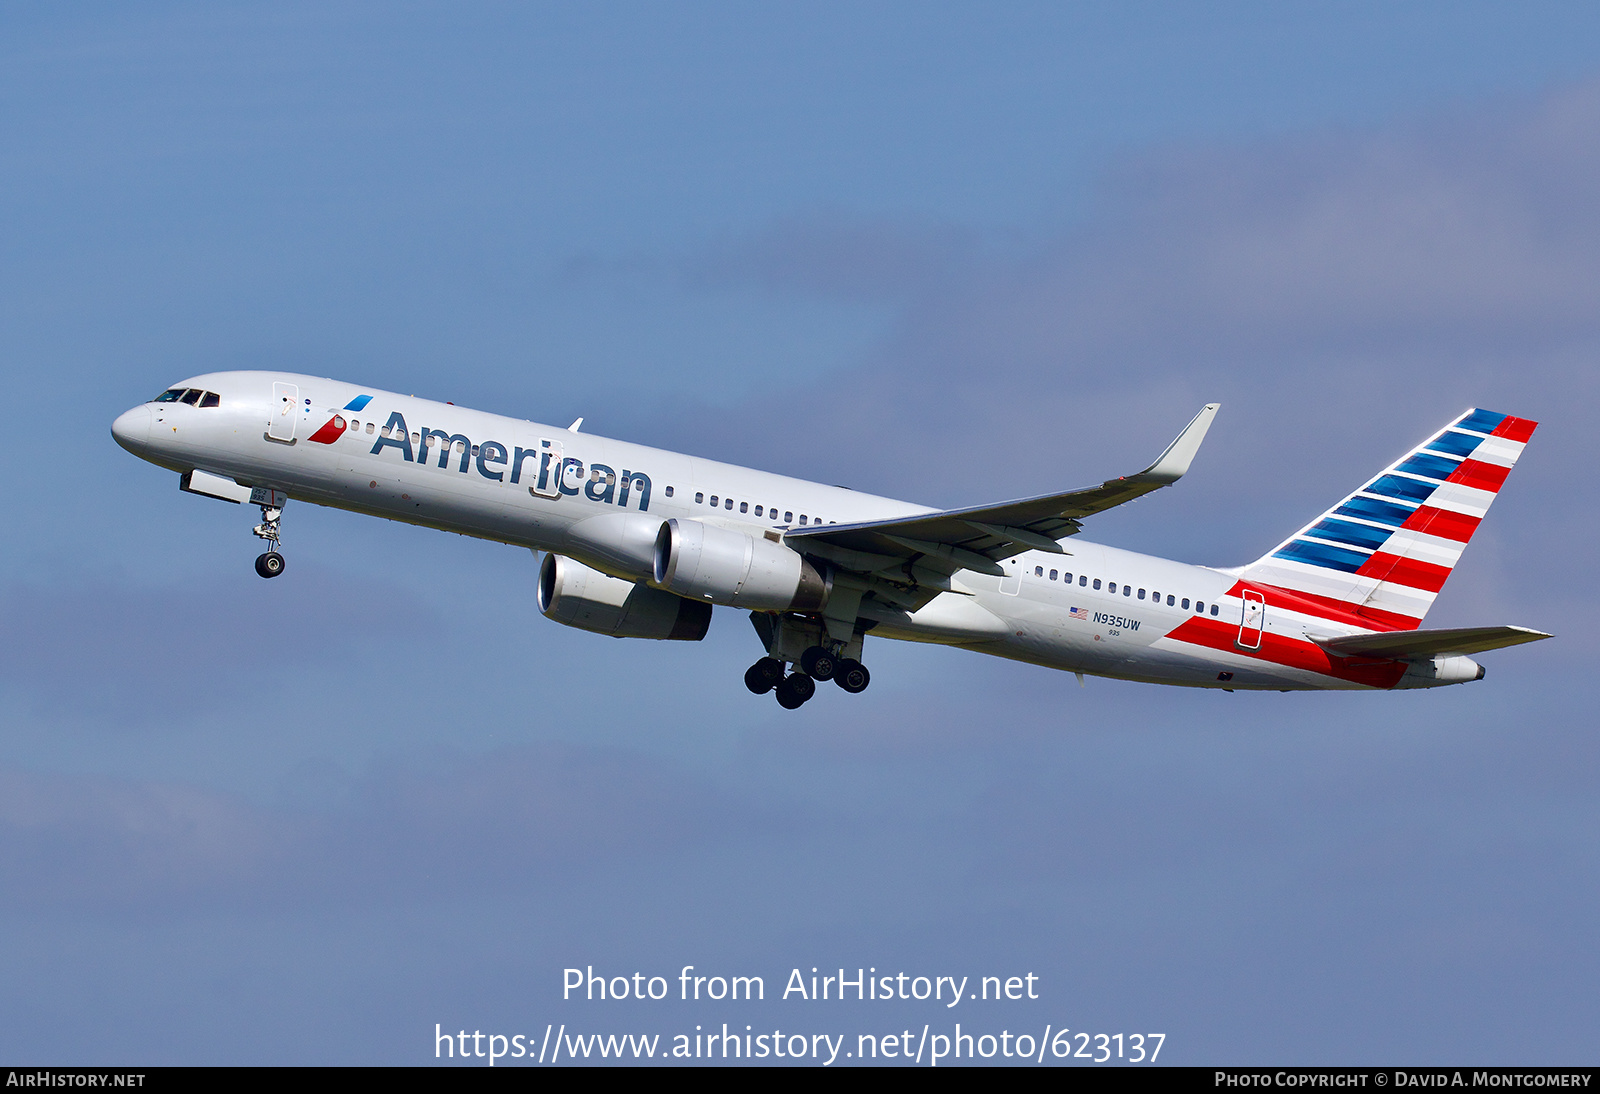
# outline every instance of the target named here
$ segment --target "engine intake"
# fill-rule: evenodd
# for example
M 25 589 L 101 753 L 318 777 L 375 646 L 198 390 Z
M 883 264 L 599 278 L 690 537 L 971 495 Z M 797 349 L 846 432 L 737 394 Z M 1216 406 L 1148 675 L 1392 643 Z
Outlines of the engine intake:
M 661 528 L 655 542 L 653 577 L 656 586 L 683 597 L 752 610 L 785 611 L 818 611 L 825 605 L 831 588 L 823 575 L 800 554 L 778 542 L 694 520 L 669 520 Z
M 612 577 L 568 558 L 549 552 L 541 564 L 537 596 L 538 608 L 546 617 L 565 625 L 614 637 L 696 641 L 705 638 L 712 614 L 711 603 L 681 598 L 666 591 Z

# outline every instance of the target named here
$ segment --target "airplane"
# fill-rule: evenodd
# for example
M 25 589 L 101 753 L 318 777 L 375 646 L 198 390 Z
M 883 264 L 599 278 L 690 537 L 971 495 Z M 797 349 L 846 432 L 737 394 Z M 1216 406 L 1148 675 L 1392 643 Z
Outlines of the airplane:
M 566 429 L 306 375 L 239 370 L 194 376 L 116 418 L 111 433 L 123 449 L 178 474 L 186 492 L 260 508 L 258 573 L 266 579 L 282 575 L 281 519 L 290 498 L 543 551 L 535 597 L 541 613 L 560 624 L 614 637 L 699 641 L 708 631 L 713 605 L 747 610 L 765 652 L 744 674 L 747 688 L 793 710 L 812 698 L 820 680 L 859 694 L 871 681 L 862 656 L 866 636 L 951 645 L 1084 675 L 1221 690 L 1393 690 L 1441 686 L 1482 679 L 1486 671 L 1471 655 L 1551 636 L 1516 625 L 1422 630 L 1422 620 L 1538 423 L 1478 408 L 1468 409 L 1251 564 L 1227 568 L 1198 566 L 1096 544 L 1077 538 L 1085 519 L 1175 483 L 1186 473 L 1220 406 L 1208 403 L 1148 468 L 1095 486 L 995 504 L 942 510 L 584 433 L 581 417 Z

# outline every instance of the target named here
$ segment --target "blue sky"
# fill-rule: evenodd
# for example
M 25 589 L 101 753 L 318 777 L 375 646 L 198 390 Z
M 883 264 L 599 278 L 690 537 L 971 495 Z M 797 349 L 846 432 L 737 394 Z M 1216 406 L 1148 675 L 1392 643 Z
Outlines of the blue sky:
M 794 966 L 1041 976 L 1040 1001 L 988 1005 L 980 1024 L 1167 1033 L 1171 1063 L 1573 1062 L 1593 1059 L 1596 877 L 1592 659 L 1594 488 L 1585 477 L 1600 331 L 1600 16 L 1586 6 L 1461 4 L 975 5 L 9 5 L 0 17 L 0 357 L 27 410 L 24 441 L 0 451 L 0 599 L 14 638 L 0 673 L 0 1047 L 8 1058 L 67 1063 L 413 1063 L 431 1060 L 433 1025 L 515 1033 L 564 1022 L 596 1032 L 675 1031 L 722 1021 L 856 1032 L 952 1019 L 916 1003 L 884 1010 L 561 1003 L 565 966 L 672 974 L 685 964 L 783 981 Z M 249 513 L 190 495 L 110 441 L 111 418 L 177 378 L 228 367 L 300 370 L 563 424 L 934 504 L 968 504 L 1097 481 L 1144 465 L 1205 400 L 1224 407 L 1192 473 L 1179 487 L 1095 520 L 1089 538 L 1211 565 L 1250 560 L 1457 411 L 1478 404 L 1543 423 L 1428 624 L 1517 623 L 1559 633 L 1557 641 L 1487 656 L 1487 680 L 1434 693 L 1381 696 L 1200 694 L 1067 676 L 952 651 L 869 642 L 873 688 L 785 713 L 738 682 L 759 650 L 746 620 L 721 610 L 702 645 L 614 642 L 541 619 L 527 552 L 303 505 L 287 511 L 285 579 L 255 578 Z

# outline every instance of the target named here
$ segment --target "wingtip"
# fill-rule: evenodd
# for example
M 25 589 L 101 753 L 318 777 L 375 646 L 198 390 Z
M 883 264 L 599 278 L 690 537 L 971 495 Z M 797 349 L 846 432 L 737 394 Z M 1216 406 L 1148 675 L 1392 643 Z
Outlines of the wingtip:
M 1166 485 L 1176 481 L 1186 473 L 1216 414 L 1220 407 L 1220 403 L 1207 403 L 1151 466 L 1132 479 L 1147 482 L 1157 482 Z

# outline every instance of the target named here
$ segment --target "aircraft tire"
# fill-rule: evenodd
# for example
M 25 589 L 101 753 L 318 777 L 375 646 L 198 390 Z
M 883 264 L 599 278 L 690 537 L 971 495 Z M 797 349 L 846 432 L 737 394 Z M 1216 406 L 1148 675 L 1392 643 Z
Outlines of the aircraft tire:
M 801 655 L 800 668 L 806 675 L 814 680 L 826 680 L 832 678 L 839 663 L 832 654 L 822 646 L 814 646 L 809 648 Z
M 783 676 L 783 663 L 772 658 L 762 658 L 747 669 L 744 678 L 745 685 L 753 693 L 758 695 L 770 692 Z
M 848 693 L 857 694 L 865 690 L 870 682 L 870 673 L 864 665 L 853 659 L 844 659 L 839 662 L 832 677 L 835 683 Z
M 794 673 L 786 677 L 775 686 L 776 697 L 779 704 L 786 709 L 797 709 L 812 697 L 815 691 L 815 683 L 810 677 L 800 673 Z
M 256 572 L 263 578 L 273 578 L 282 573 L 285 567 L 284 557 L 275 550 L 259 555 L 255 563 Z

